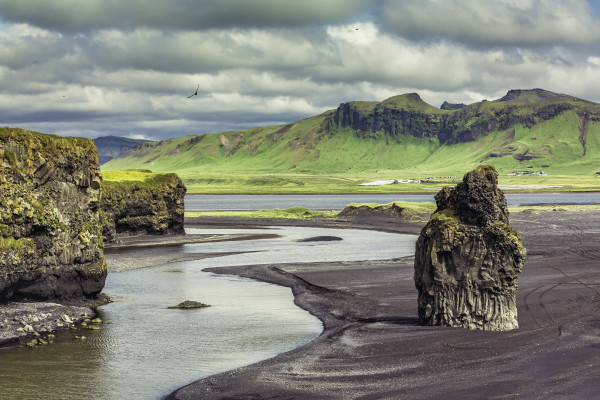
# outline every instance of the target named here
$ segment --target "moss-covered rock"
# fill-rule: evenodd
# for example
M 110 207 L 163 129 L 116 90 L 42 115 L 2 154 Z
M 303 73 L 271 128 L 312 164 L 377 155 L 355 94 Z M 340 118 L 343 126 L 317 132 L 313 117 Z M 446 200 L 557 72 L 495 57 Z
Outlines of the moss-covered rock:
M 110 242 L 116 241 L 118 236 L 145 235 L 184 234 L 184 198 L 186 191 L 185 186 L 176 174 L 158 174 L 143 170 L 132 170 L 130 171 L 104 171 L 105 178 L 101 202 L 101 215 L 104 238 Z
M 211 306 L 200 302 L 189 300 L 187 300 L 175 306 L 171 306 L 167 308 L 169 309 L 194 309 L 210 307 Z
M 100 229 L 98 212 L 102 179 L 95 146 L 90 139 L 61 137 L 12 128 L 0 128 L 0 300 L 17 299 L 39 300 L 93 297 L 103 289 L 106 272 L 106 266 L 102 251 L 103 243 Z
M 481 166 L 467 174 L 455 188 L 445 188 L 436 195 L 437 209 L 423 229 L 416 245 L 414 278 L 418 293 L 418 310 L 420 323 L 424 325 L 444 325 L 487 330 L 508 330 L 518 328 L 516 302 L 517 280 L 523 266 L 526 252 L 519 234 L 508 225 L 508 212 L 504 195 L 497 187 L 497 174 L 493 167 Z

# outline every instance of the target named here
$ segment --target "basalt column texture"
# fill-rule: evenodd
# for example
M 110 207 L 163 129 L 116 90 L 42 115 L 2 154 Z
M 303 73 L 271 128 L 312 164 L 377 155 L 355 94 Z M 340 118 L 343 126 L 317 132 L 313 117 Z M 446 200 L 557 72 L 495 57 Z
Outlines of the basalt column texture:
M 454 188 L 446 187 L 436 195 L 437 210 L 423 229 L 416 245 L 414 282 L 418 290 L 418 308 L 419 320 L 422 325 L 439 325 L 487 330 L 509 330 L 518 328 L 516 302 L 517 280 L 524 263 L 525 251 L 519 234 L 509 226 L 507 205 L 504 195 L 497 185 L 497 172 L 492 166 L 481 166 L 463 176 L 463 181 Z
M 184 197 L 187 190 L 180 178 L 175 173 L 165 174 L 153 174 L 149 172 L 142 182 L 129 180 L 105 182 L 101 202 L 101 216 L 103 223 L 103 232 L 105 239 L 109 242 L 118 241 L 118 236 L 184 234 Z
M 60 137 L 11 128 L 0 128 L 0 300 L 35 300 L 92 298 L 102 290 L 106 275 L 106 266 L 102 250 L 103 244 L 99 222 L 99 202 L 102 179 L 95 146 L 90 139 Z

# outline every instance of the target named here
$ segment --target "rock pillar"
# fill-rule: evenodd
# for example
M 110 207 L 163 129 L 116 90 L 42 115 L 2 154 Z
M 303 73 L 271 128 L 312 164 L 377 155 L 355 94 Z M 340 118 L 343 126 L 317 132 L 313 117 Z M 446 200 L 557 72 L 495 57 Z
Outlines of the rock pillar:
M 519 234 L 509 226 L 507 205 L 504 195 L 497 185 L 498 174 L 492 166 L 480 166 L 464 176 L 463 181 L 453 188 L 445 187 L 435 197 L 438 208 L 422 231 L 416 245 L 415 262 L 415 284 L 418 290 L 418 312 L 420 325 L 439 325 L 487 330 L 509 330 L 518 328 L 516 302 L 517 280 L 522 269 L 526 252 Z

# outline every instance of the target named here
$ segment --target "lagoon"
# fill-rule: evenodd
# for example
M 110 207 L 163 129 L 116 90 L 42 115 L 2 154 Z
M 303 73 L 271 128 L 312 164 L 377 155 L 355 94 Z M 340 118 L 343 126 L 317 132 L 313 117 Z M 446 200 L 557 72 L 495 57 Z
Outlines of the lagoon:
M 404 194 L 339 194 L 323 195 L 185 195 L 185 211 L 191 212 L 196 211 L 249 211 L 278 208 L 283 209 L 294 207 L 303 207 L 313 210 L 341 210 L 351 203 L 373 203 L 386 204 L 395 201 L 420 202 L 435 202 L 433 194 L 408 195 Z M 600 204 L 600 193 L 541 193 L 537 194 L 530 193 L 526 194 L 506 194 L 508 206 L 544 204 Z

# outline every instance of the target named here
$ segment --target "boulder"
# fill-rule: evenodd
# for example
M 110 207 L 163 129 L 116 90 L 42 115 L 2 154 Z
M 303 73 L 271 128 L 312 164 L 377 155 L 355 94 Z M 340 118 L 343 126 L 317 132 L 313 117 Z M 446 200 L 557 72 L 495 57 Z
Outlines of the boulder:
M 480 166 L 464 176 L 463 181 L 454 187 L 446 187 L 435 196 L 437 208 L 422 231 L 416 245 L 414 278 L 418 294 L 418 312 L 420 325 L 439 325 L 487 330 L 509 330 L 518 328 L 516 303 L 517 279 L 523 267 L 526 252 L 519 234 L 509 226 L 508 211 L 504 195 L 497 185 L 498 174 L 492 166 Z
M 175 306 L 171 306 L 167 308 L 169 309 L 193 309 L 210 307 L 211 306 L 200 302 L 189 300 L 187 300 Z

